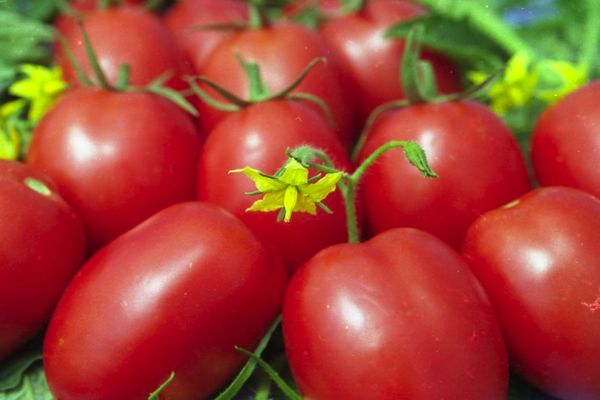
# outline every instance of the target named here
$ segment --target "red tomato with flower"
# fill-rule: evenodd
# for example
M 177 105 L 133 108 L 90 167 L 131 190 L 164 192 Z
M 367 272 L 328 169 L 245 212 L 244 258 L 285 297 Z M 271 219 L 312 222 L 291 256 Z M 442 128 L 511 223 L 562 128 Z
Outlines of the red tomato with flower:
M 294 215 L 289 223 L 278 222 L 273 212 L 245 212 L 256 199 L 245 194 L 257 190 L 248 178 L 239 174 L 228 174 L 230 170 L 251 166 L 267 173 L 275 173 L 286 159 L 286 149 L 304 145 L 308 145 L 325 150 L 338 168 L 347 170 L 351 168 L 344 148 L 335 133 L 327 124 L 323 116 L 317 112 L 305 102 L 282 100 L 274 100 L 249 106 L 227 117 L 210 133 L 202 150 L 198 166 L 198 198 L 218 204 L 236 215 L 262 239 L 274 245 L 284 256 L 292 272 L 319 250 L 332 244 L 345 241 L 347 234 L 344 204 L 338 191 L 328 197 L 325 203 L 333 213 L 329 216 L 324 210 L 317 210 L 317 215 L 298 213 Z M 311 170 L 311 176 L 317 174 Z

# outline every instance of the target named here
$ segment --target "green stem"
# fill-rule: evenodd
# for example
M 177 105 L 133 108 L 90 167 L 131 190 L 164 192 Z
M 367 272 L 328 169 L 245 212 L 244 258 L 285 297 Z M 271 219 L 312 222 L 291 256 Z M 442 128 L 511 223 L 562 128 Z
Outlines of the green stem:
M 261 29 L 264 25 L 264 18 L 261 7 L 258 0 L 248 0 L 249 20 L 249 27 L 254 30 Z
M 358 224 L 356 212 L 356 188 L 358 181 L 353 179 L 351 175 L 346 175 L 345 173 L 344 178 L 345 184 L 339 188 L 345 203 L 346 219 L 347 223 L 348 243 L 360 243 L 360 234 L 358 228 Z
M 600 43 L 600 8 L 598 8 L 598 0 L 585 0 L 585 6 L 587 15 L 587 19 L 585 24 L 584 31 L 582 34 L 583 42 L 582 49 L 579 61 L 579 65 L 589 69 L 594 67 L 597 61 Z

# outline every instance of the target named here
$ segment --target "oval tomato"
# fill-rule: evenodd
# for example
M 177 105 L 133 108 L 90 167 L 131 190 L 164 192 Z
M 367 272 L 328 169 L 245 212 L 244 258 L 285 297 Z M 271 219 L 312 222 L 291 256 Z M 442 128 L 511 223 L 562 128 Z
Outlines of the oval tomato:
M 231 115 L 217 126 L 208 137 L 201 153 L 198 169 L 198 198 L 224 207 L 245 222 L 259 237 L 275 246 L 288 262 L 291 272 L 319 250 L 334 243 L 344 242 L 347 237 L 345 210 L 340 193 L 336 191 L 323 202 L 334 212 L 330 216 L 320 209 L 316 216 L 296 212 L 289 223 L 277 222 L 275 213 L 245 212 L 257 198 L 244 194 L 257 190 L 251 180 L 240 174 L 228 174 L 229 170 L 250 166 L 270 174 L 278 170 L 286 160 L 285 149 L 307 144 L 325 151 L 332 159 L 337 168 L 349 170 L 350 165 L 344 149 L 338 138 L 318 113 L 304 103 L 291 101 L 271 101 L 253 105 Z M 311 176 L 317 174 L 312 170 Z
M 53 108 L 44 116 L 35 130 L 27 156 L 27 163 L 45 173 L 55 181 L 66 200 L 73 206 L 83 219 L 92 245 L 98 247 L 137 224 L 157 211 L 169 205 L 194 198 L 195 186 L 195 170 L 201 142 L 191 119 L 173 103 L 156 95 L 145 93 L 121 93 L 97 89 L 80 88 L 65 94 Z
M 173 371 L 176 375 L 161 396 L 164 400 L 206 398 L 228 380 L 239 369 L 246 359 L 234 346 L 253 349 L 279 311 L 286 280 L 286 271 L 279 257 L 260 243 L 241 222 L 222 209 L 206 203 L 179 203 L 161 211 L 103 248 L 90 259 L 68 287 L 53 316 L 45 338 L 44 361 L 49 386 L 56 397 L 62 400 L 78 399 L 145 400 Z
M 409 0 L 368 0 L 359 11 L 328 19 L 320 28 L 321 35 L 334 51 L 339 61 L 340 69 L 351 86 L 353 95 L 357 102 L 362 121 L 364 121 L 376 106 L 405 97 L 400 81 L 401 65 L 405 44 L 404 40 L 385 38 L 386 31 L 395 24 L 424 15 L 428 12 L 423 6 Z M 440 54 L 429 50 L 423 50 L 421 58 L 430 62 L 434 70 L 439 90 L 444 94 L 461 90 L 460 78 L 457 70 L 450 61 Z
M 200 71 L 212 51 L 220 45 L 223 41 L 234 33 L 234 28 L 228 31 L 215 28 L 202 29 L 204 26 L 248 23 L 248 8 L 246 4 L 238 0 L 186 0 L 178 2 L 171 7 L 164 18 L 165 24 L 173 33 L 179 45 L 189 57 L 195 71 Z
M 360 161 L 377 148 L 390 140 L 414 140 L 424 149 L 431 167 L 440 176 L 432 180 L 423 178 L 421 173 L 394 152 L 387 152 L 372 165 L 362 182 L 367 222 L 372 233 L 377 233 L 393 227 L 410 226 L 425 230 L 439 237 L 454 246 L 458 246 L 469 224 L 484 212 L 513 200 L 530 189 L 530 183 L 523 158 L 516 141 L 502 121 L 483 105 L 470 101 L 421 104 L 391 111 L 381 116 L 375 123 L 359 156 Z
M 324 57 L 329 61 L 317 65 L 294 91 L 308 93 L 320 98 L 328 105 L 336 124 L 335 129 L 344 144 L 349 147 L 356 131 L 352 97 L 342 84 L 334 55 L 317 34 L 302 26 L 290 23 L 278 23 L 259 29 L 251 29 L 240 31 L 224 42 L 212 53 L 199 73 L 242 98 L 249 98 L 249 86 L 246 74 L 238 59 L 237 55 L 248 61 L 256 62 L 260 67 L 262 79 L 271 92 L 275 93 L 285 88 L 295 80 L 311 61 L 319 57 Z M 210 132 L 227 114 L 199 100 L 198 108 L 202 117 L 200 122 L 205 132 Z
M 545 111 L 538 120 L 534 128 L 531 141 L 531 156 L 537 179 L 544 186 L 561 185 L 579 188 L 600 198 L 600 175 L 597 169 L 597 161 L 600 157 L 600 113 L 598 113 L 598 104 L 600 104 L 600 81 L 595 81 L 573 92 Z
M 174 74 L 165 84 L 175 89 L 184 89 L 188 87 L 183 77 L 191 72 L 191 65 L 176 43 L 170 32 L 158 17 L 140 8 L 123 6 L 104 10 L 90 11 L 85 14 L 82 21 L 98 59 L 100 65 L 110 83 L 116 83 L 119 69 L 122 64 L 128 64 L 130 68 L 130 80 L 132 85 L 144 86 L 168 71 Z M 93 76 L 80 30 L 67 28 L 63 33 L 66 42 L 87 74 Z M 65 79 L 71 83 L 78 84 L 75 71 L 59 44 L 56 44 L 56 57 L 63 71 Z
M 25 165 L 17 162 L 0 160 L 0 246 L 0 361 L 35 335 L 47 321 L 62 292 L 79 267 L 83 264 L 86 250 L 85 232 L 82 223 L 71 208 L 58 194 L 54 185 L 44 176 Z M 39 186 L 38 191 L 28 185 Z
M 282 317 L 285 348 L 294 378 L 303 396 L 314 399 L 375 399 L 439 399 L 506 400 L 508 365 L 499 325 L 491 306 L 462 258 L 446 244 L 429 234 L 411 228 L 397 228 L 385 232 L 362 244 L 344 244 L 332 246 L 320 252 L 300 268 L 292 279 L 286 292 Z
M 583 400 L 599 399 L 600 394 L 600 321 L 596 314 L 600 308 L 600 200 L 577 190 L 563 187 L 550 187 L 535 190 L 507 206 L 483 214 L 468 230 L 462 250 L 488 294 L 501 322 L 513 367 L 528 380 L 545 391 L 562 399 Z

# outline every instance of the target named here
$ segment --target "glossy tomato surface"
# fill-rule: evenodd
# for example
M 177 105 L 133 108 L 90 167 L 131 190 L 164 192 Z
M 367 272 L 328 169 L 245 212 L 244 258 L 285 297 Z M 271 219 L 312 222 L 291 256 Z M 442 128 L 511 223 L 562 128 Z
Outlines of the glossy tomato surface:
M 201 153 L 198 168 L 198 198 L 223 206 L 240 218 L 261 238 L 271 243 L 280 250 L 292 271 L 318 251 L 329 245 L 346 241 L 347 237 L 345 210 L 341 194 L 336 191 L 323 201 L 332 211 L 331 216 L 318 208 L 316 216 L 300 213 L 294 213 L 289 223 L 277 222 L 277 212 L 245 212 L 258 197 L 244 194 L 257 190 L 253 182 L 242 174 L 228 174 L 230 170 L 249 166 L 269 174 L 275 173 L 286 161 L 286 149 L 308 144 L 325 151 L 338 169 L 349 170 L 350 165 L 344 149 L 335 133 L 317 112 L 303 102 L 281 101 L 270 101 L 253 105 L 224 119 L 209 135 Z M 316 175 L 317 171 L 311 171 L 310 176 Z
M 600 198 L 600 175 L 597 168 L 597 162 L 600 158 L 600 114 L 597 109 L 600 102 L 600 81 L 595 81 L 571 93 L 543 113 L 534 127 L 531 144 L 531 155 L 537 179 L 543 186 L 561 185 L 579 188 Z
M 404 399 L 419 400 L 426 399 L 505 400 L 507 395 L 508 364 L 499 325 L 488 300 L 460 255 L 440 240 L 427 233 L 409 228 L 399 228 L 387 231 L 364 243 L 335 245 L 323 250 L 301 267 L 291 281 L 285 296 L 283 314 L 283 329 L 286 352 L 297 385 L 306 398 L 325 400 L 330 399 L 363 400 Z
M 534 190 L 508 206 L 483 214 L 468 230 L 462 251 L 487 292 L 499 316 L 514 368 L 531 382 L 545 391 L 562 399 L 587 400 L 600 398 L 600 320 L 597 315 L 600 309 L 600 200 L 578 190 L 564 187 L 551 187 Z
M 286 280 L 285 269 L 279 257 L 262 245 L 238 219 L 216 206 L 197 201 L 172 206 L 160 212 L 105 247 L 92 257 L 70 284 L 52 318 L 44 343 L 44 361 L 48 382 L 53 393 L 58 399 L 144 400 L 174 371 L 175 377 L 160 397 L 165 400 L 210 398 L 211 393 L 227 382 L 246 360 L 245 356 L 235 350 L 234 345 L 252 350 L 279 311 Z
M 514 138 L 502 121 L 483 105 L 472 101 L 423 104 L 391 111 L 381 116 L 373 127 L 359 156 L 360 161 L 380 146 L 391 140 L 415 140 L 424 150 L 431 167 L 440 176 L 435 179 L 425 179 L 418 170 L 408 163 L 399 150 L 387 151 L 367 172 L 362 182 L 366 211 L 367 222 L 372 233 L 377 233 L 393 227 L 410 226 L 425 230 L 441 238 L 453 246 L 458 246 L 469 224 L 482 213 L 511 201 L 529 190 L 530 184 L 522 154 Z
M 224 26 L 246 24 L 248 20 L 248 8 L 244 2 L 239 0 L 186 0 L 175 3 L 168 11 L 164 19 L 167 26 L 174 34 L 178 44 L 185 52 L 191 61 L 195 71 L 200 71 L 205 61 L 213 50 L 223 41 L 234 33 L 234 29 L 229 29 L 208 28 L 211 26 L 220 25 Z
M 320 57 L 326 58 L 327 62 L 318 64 L 294 91 L 307 93 L 320 97 L 328 106 L 335 121 L 335 129 L 345 146 L 350 146 L 356 130 L 352 96 L 341 80 L 334 55 L 331 50 L 316 33 L 300 25 L 289 23 L 276 23 L 260 29 L 249 29 L 241 31 L 222 43 L 211 55 L 199 73 L 244 99 L 249 97 L 249 85 L 247 77 L 240 63 L 237 54 L 246 60 L 258 63 L 262 78 L 270 91 L 275 93 L 289 86 L 314 59 Z M 198 106 L 202 118 L 201 122 L 204 132 L 210 132 L 217 122 L 223 119 L 227 114 L 199 101 Z
M 188 88 L 183 77 L 192 72 L 190 62 L 176 44 L 175 38 L 158 17 L 138 7 L 129 7 L 123 6 L 104 10 L 89 11 L 83 15 L 82 22 L 98 59 L 99 63 L 109 82 L 114 84 L 117 80 L 119 68 L 123 64 L 128 64 L 130 68 L 130 80 L 132 85 L 144 86 L 168 71 L 173 76 L 167 81 L 166 85 L 176 89 Z M 87 74 L 94 80 L 80 28 L 67 26 L 62 28 L 67 44 Z M 58 42 L 55 47 L 57 59 L 63 71 L 65 79 L 74 84 L 78 84 L 75 70 L 62 50 Z
M 55 181 L 64 197 L 82 217 L 93 246 L 98 247 L 137 224 L 157 211 L 172 204 L 194 198 L 197 157 L 199 153 L 201 140 L 190 118 L 174 104 L 165 99 L 146 93 L 121 93 L 96 89 L 85 89 L 81 88 L 67 93 L 40 122 L 35 131 L 27 156 L 27 163 L 48 175 Z
M 335 52 L 345 78 L 352 88 L 353 97 L 357 102 L 363 122 L 376 106 L 394 100 L 405 98 L 400 79 L 400 66 L 404 51 L 404 40 L 385 37 L 386 31 L 395 24 L 425 15 L 427 11 L 423 6 L 409 0 L 368 0 L 359 11 L 328 19 L 320 28 L 322 36 Z M 439 90 L 444 93 L 460 91 L 460 78 L 457 70 L 448 59 L 438 53 L 426 50 L 422 54 L 422 58 L 430 62 L 434 69 Z
M 54 185 L 44 176 L 21 163 L 0 159 L 0 360 L 18 348 L 40 330 L 47 321 L 62 292 L 71 278 L 83 263 L 86 250 L 85 231 L 81 222 L 69 205 L 58 194 Z

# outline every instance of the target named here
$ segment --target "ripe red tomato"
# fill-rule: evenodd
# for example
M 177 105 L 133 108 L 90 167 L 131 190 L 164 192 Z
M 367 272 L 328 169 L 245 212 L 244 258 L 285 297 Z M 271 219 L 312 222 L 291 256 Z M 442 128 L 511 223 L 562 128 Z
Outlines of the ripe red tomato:
M 508 363 L 499 325 L 490 304 L 460 255 L 432 235 L 411 228 L 398 228 L 385 232 L 362 244 L 339 244 L 323 250 L 301 267 L 293 277 L 286 292 L 282 317 L 285 348 L 294 378 L 303 396 L 314 399 L 377 400 L 390 399 L 440 399 L 505 400 L 507 396 Z
M 600 156 L 600 114 L 597 109 L 600 102 L 600 81 L 595 81 L 583 87 L 568 95 L 543 113 L 537 122 L 534 128 L 531 141 L 531 155 L 536 176 L 540 183 L 546 186 L 561 185 L 579 188 L 600 198 L 600 176 L 598 172 L 596 163 Z
M 235 345 L 252 350 L 279 311 L 286 280 L 286 271 L 279 257 L 260 243 L 240 221 L 225 211 L 209 203 L 191 202 L 178 204 L 161 211 L 102 249 L 90 259 L 68 287 L 53 316 L 45 338 L 44 361 L 49 386 L 56 397 L 62 400 L 79 399 L 144 400 L 174 371 L 176 376 L 160 397 L 167 400 L 206 398 L 228 380 L 244 364 L 245 356 L 235 350 Z
M 376 106 L 405 97 L 400 82 L 400 67 L 405 45 L 404 40 L 384 38 L 385 32 L 396 23 L 424 15 L 428 11 L 422 6 L 409 0 L 368 0 L 359 11 L 328 19 L 320 28 L 321 35 L 334 51 L 339 60 L 340 68 L 345 78 L 352 88 L 353 97 L 357 102 L 361 117 L 364 121 Z M 425 49 L 422 53 L 422 58 L 430 62 L 434 69 L 439 90 L 444 93 L 459 91 L 461 86 L 458 72 L 449 60 L 440 54 Z
M 468 230 L 462 250 L 488 294 L 501 322 L 513 367 L 528 380 L 547 392 L 562 399 L 590 400 L 600 398 L 600 322 L 596 314 L 600 309 L 600 201 L 578 190 L 564 187 L 549 187 L 535 190 L 509 205 L 483 214 Z
M 191 73 L 191 64 L 177 45 L 173 36 L 158 17 L 140 8 L 123 6 L 115 8 L 86 12 L 82 21 L 103 70 L 109 82 L 115 84 L 121 64 L 128 64 L 131 70 L 130 79 L 132 85 L 145 85 L 169 70 L 174 74 L 165 84 L 175 89 L 188 88 L 183 76 Z M 67 26 L 63 32 L 66 42 L 88 75 L 92 75 L 80 29 L 72 29 Z M 57 60 L 63 71 L 65 79 L 74 84 L 78 84 L 74 68 L 73 68 L 58 42 L 55 47 Z
M 193 199 L 195 190 L 195 172 L 201 141 L 191 119 L 170 101 L 149 93 L 121 93 L 97 89 L 86 89 L 80 88 L 65 94 L 49 113 L 44 116 L 35 130 L 27 156 L 27 163 L 45 173 L 55 181 L 66 200 L 73 206 L 83 219 L 92 245 L 96 248 L 124 232 L 162 208 L 177 202 Z
M 393 152 L 387 152 L 370 169 L 362 181 L 367 222 L 372 233 L 377 233 L 393 227 L 408 226 L 419 228 L 434 234 L 454 246 L 458 246 L 467 228 L 481 213 L 513 200 L 531 188 L 521 151 L 507 126 L 486 107 L 473 101 L 422 104 L 392 111 L 385 114 L 375 123 L 359 156 L 360 161 L 378 147 L 391 140 L 414 140 L 424 149 L 431 167 L 440 176 L 434 180 L 426 179 L 402 157 Z
M 171 7 L 164 18 L 165 23 L 175 36 L 180 47 L 184 50 L 191 61 L 195 71 L 200 71 L 209 55 L 220 43 L 233 34 L 234 30 L 202 29 L 203 26 L 218 24 L 225 24 L 248 23 L 248 8 L 244 2 L 237 0 L 186 0 L 178 2 Z
M 0 361 L 35 335 L 47 321 L 62 292 L 71 278 L 83 263 L 86 250 L 85 232 L 82 223 L 71 208 L 58 194 L 54 185 L 44 176 L 23 164 L 0 159 Z M 29 186 L 32 179 L 40 186 L 39 192 Z
M 341 81 L 333 53 L 323 42 L 317 33 L 297 24 L 285 23 L 277 23 L 260 29 L 248 29 L 237 33 L 220 45 L 206 61 L 203 69 L 199 73 L 242 98 L 247 98 L 249 93 L 249 84 L 244 70 L 240 64 L 236 54 L 248 61 L 254 61 L 260 66 L 262 79 L 273 94 L 292 83 L 311 61 L 318 57 L 324 57 L 328 59 L 327 63 L 319 63 L 294 91 L 309 93 L 319 97 L 327 103 L 336 123 L 335 129 L 345 145 L 350 146 L 356 130 L 351 94 L 347 92 Z M 199 101 L 198 108 L 202 117 L 200 122 L 205 132 L 210 132 L 227 114 Z
M 240 174 L 228 174 L 229 170 L 250 166 L 266 173 L 275 173 L 286 160 L 285 149 L 307 144 L 325 151 L 339 169 L 351 169 L 344 149 L 336 135 L 317 112 L 303 102 L 285 101 L 270 101 L 253 105 L 229 116 L 218 125 L 208 137 L 201 153 L 198 170 L 198 199 L 209 201 L 224 207 L 245 222 L 259 237 L 275 246 L 282 254 L 288 263 L 291 272 L 319 250 L 331 244 L 347 241 L 347 233 L 344 203 L 339 192 L 334 192 L 324 202 L 333 212 L 332 216 L 319 209 L 316 216 L 296 212 L 289 223 L 277 222 L 275 213 L 251 212 L 244 211 L 258 198 L 244 194 L 256 190 L 252 181 Z M 312 171 L 311 176 L 317 173 Z

